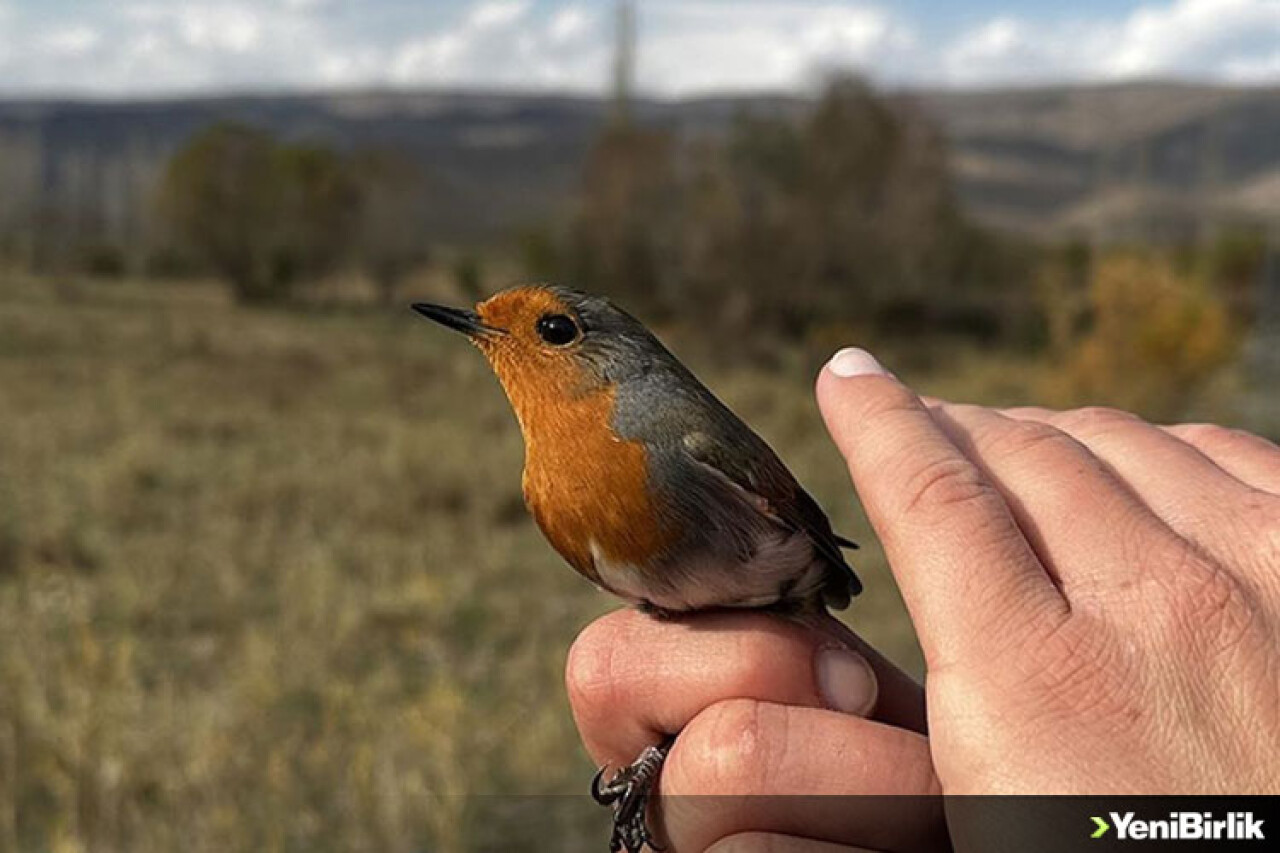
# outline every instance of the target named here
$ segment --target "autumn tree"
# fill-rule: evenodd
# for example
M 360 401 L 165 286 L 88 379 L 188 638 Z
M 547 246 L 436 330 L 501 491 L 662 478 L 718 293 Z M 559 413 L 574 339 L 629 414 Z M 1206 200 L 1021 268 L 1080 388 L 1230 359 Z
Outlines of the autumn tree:
M 1175 420 L 1185 417 L 1221 372 L 1236 359 L 1241 338 L 1226 301 L 1203 275 L 1183 271 L 1166 256 L 1150 251 L 1114 251 L 1098 259 L 1089 274 L 1082 316 L 1076 317 L 1077 304 L 1050 305 L 1048 310 L 1070 311 L 1070 323 L 1081 330 L 1056 342 L 1053 370 L 1045 377 L 1044 396 L 1063 408 L 1092 404 L 1114 405 L 1156 420 Z

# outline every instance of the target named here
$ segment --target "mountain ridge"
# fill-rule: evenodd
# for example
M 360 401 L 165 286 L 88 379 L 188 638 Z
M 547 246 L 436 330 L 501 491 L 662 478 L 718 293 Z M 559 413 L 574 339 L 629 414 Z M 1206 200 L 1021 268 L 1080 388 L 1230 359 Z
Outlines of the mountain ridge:
M 145 207 L 168 157 L 192 134 L 213 121 L 232 120 L 258 125 L 285 138 L 352 148 L 372 146 L 399 148 L 428 168 L 435 203 L 424 226 L 447 240 L 491 240 L 566 211 L 579 184 L 582 160 L 609 111 L 609 101 L 585 95 L 456 89 L 428 90 L 372 90 L 236 93 L 191 97 L 104 100 L 69 98 L 0 100 L 0 229 L 13 226 L 34 209 L 56 218 L 76 235 L 117 242 L 150 230 Z M 982 223 L 1045 238 L 1125 239 L 1135 236 L 1177 239 L 1208 224 L 1278 220 L 1280 212 L 1280 86 L 1234 87 L 1192 83 L 1158 82 L 984 90 L 899 90 L 890 94 L 911 100 L 936 119 L 950 143 L 961 205 Z M 638 99 L 633 108 L 638 121 L 686 136 L 723 134 L 741 112 L 795 118 L 811 101 L 797 94 L 717 94 L 677 100 Z

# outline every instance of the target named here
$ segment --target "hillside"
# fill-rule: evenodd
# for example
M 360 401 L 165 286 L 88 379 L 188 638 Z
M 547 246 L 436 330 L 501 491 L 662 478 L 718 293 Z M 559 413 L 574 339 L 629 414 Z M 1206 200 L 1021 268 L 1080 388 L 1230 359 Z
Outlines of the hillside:
M 964 199 L 974 214 L 991 223 L 1049 234 L 1081 233 L 1098 236 L 1176 236 L 1199 221 L 1280 216 L 1280 88 L 1226 88 L 1165 84 L 1087 88 L 1064 88 L 978 93 L 925 93 L 922 99 L 947 130 Z
M 426 228 L 447 240 L 488 240 L 561 211 L 572 197 L 584 152 L 608 108 L 601 100 L 560 96 L 462 92 L 351 92 L 347 93 L 240 96 L 130 102 L 0 101 L 0 233 L 9 233 L 37 215 L 71 240 L 145 241 L 148 235 L 147 201 L 166 158 L 196 130 L 220 118 L 246 121 L 291 138 L 342 146 L 402 148 L 427 167 L 434 204 Z M 951 140 L 961 199 L 969 211 L 985 223 L 1040 235 L 1179 236 L 1206 219 L 1280 217 L 1280 88 L 1222 88 L 1165 83 L 1107 87 L 905 93 L 937 118 Z M 800 98 L 738 97 L 641 102 L 636 109 L 641 120 L 688 136 L 721 133 L 741 111 L 794 115 L 804 108 Z

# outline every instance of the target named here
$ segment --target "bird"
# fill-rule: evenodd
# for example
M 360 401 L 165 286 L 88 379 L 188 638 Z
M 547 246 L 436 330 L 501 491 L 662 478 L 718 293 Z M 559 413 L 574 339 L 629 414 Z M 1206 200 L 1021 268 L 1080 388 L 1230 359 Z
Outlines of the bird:
M 605 298 L 561 285 L 536 284 L 503 289 L 469 310 L 418 302 L 411 306 L 418 314 L 466 336 L 488 360 L 515 413 L 526 448 L 522 486 L 525 503 L 548 542 L 582 577 L 658 619 L 710 610 L 743 609 L 771 611 L 806 623 L 847 606 L 863 587 L 841 551 L 857 544 L 835 533 L 827 516 L 767 443 L 720 401 L 644 324 Z M 593 798 L 613 808 L 612 853 L 660 849 L 646 821 L 647 803 L 674 737 L 653 745 L 602 785 L 608 767 L 601 767 L 590 784 Z

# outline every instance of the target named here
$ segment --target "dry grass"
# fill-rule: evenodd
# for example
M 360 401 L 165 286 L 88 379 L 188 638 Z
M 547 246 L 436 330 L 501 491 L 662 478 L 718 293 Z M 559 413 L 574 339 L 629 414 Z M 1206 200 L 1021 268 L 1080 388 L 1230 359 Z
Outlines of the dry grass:
M 562 688 L 563 654 L 581 626 L 615 604 L 567 571 L 526 518 L 519 494 L 520 441 L 506 404 L 478 354 L 403 312 L 299 315 L 238 310 L 212 289 L 103 284 L 60 288 L 9 278 L 0 285 L 0 742 L 0 849 L 130 850 L 473 850 L 497 828 L 487 814 L 519 804 L 467 794 L 580 794 L 591 769 L 575 738 Z M 850 504 L 848 489 L 808 397 L 808 377 L 716 376 L 718 387 L 773 439 L 835 511 Z M 917 664 L 913 640 L 880 561 L 866 557 L 871 592 L 852 619 L 909 665 Z M 538 810 L 539 825 L 587 827 L 563 834 L 598 844 L 602 816 L 576 804 Z
M 506 403 L 477 353 L 400 311 L 295 314 L 241 311 L 212 288 L 105 285 L 64 286 L 0 277 L 0 717 L 0 850 L 187 851 L 540 849 L 597 849 L 605 818 L 581 794 L 592 770 L 574 735 L 561 681 L 565 651 L 581 626 L 616 605 L 567 570 L 527 520 L 519 495 L 520 441 Z M 869 545 L 857 561 L 869 588 L 849 618 L 870 639 L 916 672 L 920 657 L 901 603 L 810 399 L 813 364 L 797 357 L 771 373 L 721 370 L 708 382 L 770 439 L 846 531 Z M 1017 401 L 1034 382 L 1035 367 L 978 355 L 955 363 L 951 377 L 926 377 L 926 389 L 973 399 Z M 478 794 L 575 795 L 534 800 Z

